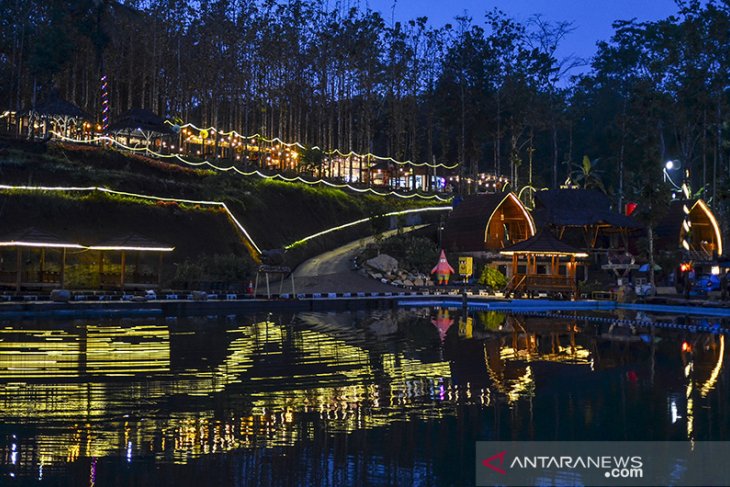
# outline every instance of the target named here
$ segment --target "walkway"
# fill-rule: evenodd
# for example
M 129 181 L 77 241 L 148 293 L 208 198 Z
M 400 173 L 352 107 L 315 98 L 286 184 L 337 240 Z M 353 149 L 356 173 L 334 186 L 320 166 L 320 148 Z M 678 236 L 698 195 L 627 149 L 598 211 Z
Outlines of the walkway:
M 400 290 L 395 287 L 362 275 L 352 269 L 352 259 L 367 245 L 375 241 L 374 236 L 363 238 L 309 259 L 298 266 L 294 271 L 297 293 L 360 292 L 394 292 Z M 423 228 L 429 225 L 417 225 L 404 228 L 400 231 L 407 233 Z M 383 237 L 387 238 L 397 234 L 398 230 L 391 230 L 383 233 Z M 285 282 L 284 289 L 285 293 L 287 286 Z

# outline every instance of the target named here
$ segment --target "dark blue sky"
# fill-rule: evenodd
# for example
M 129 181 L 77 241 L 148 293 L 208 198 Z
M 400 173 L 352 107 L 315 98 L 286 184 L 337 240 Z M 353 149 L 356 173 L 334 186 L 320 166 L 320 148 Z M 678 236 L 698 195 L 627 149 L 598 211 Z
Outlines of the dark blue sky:
M 573 54 L 586 59 L 591 57 L 595 52 L 595 45 L 598 40 L 609 39 L 612 34 L 611 22 L 620 19 L 657 20 L 676 13 L 677 9 L 674 0 L 397 0 L 395 7 L 395 21 L 402 21 L 421 16 L 428 16 L 430 24 L 439 26 L 452 21 L 455 16 L 463 15 L 465 11 L 477 22 L 482 22 L 484 12 L 497 7 L 518 20 L 525 21 L 534 14 L 542 14 L 543 18 L 550 21 L 572 21 L 575 29 L 566 39 L 558 55 L 562 57 Z M 369 5 L 371 9 L 381 11 L 386 22 L 390 22 L 393 4 L 393 0 L 360 0 L 362 5 Z

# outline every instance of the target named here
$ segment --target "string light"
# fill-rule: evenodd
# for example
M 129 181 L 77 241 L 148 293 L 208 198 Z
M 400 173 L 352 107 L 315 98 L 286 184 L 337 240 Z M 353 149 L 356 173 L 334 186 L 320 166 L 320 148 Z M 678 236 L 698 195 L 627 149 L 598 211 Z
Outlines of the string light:
M 394 191 L 386 192 L 380 192 L 372 188 L 358 188 L 345 183 L 341 184 L 331 182 L 321 178 L 314 181 L 308 181 L 300 176 L 288 177 L 281 174 L 267 175 L 258 170 L 248 171 L 243 171 L 234 166 L 224 167 L 216 165 L 207 160 L 197 162 L 187 160 L 178 154 L 164 154 L 156 152 L 146 147 L 132 147 L 124 144 L 111 137 L 105 136 L 96 137 L 89 140 L 73 139 L 57 132 L 51 131 L 53 135 L 61 140 L 74 143 L 88 145 L 102 142 L 106 142 L 132 152 L 144 152 L 159 158 L 174 158 L 187 165 L 195 167 L 207 166 L 221 172 L 233 171 L 243 176 L 257 176 L 264 179 L 279 180 L 292 183 L 299 182 L 310 185 L 317 185 L 321 184 L 338 189 L 346 189 L 360 193 L 370 193 L 382 197 L 393 196 L 403 199 L 410 199 L 415 198 L 447 202 L 452 198 L 444 198 L 437 195 L 423 195 L 416 193 L 409 195 L 404 195 Z
M 4 242 L 0 242 L 0 246 L 23 247 L 32 247 L 55 248 L 72 248 L 81 249 L 85 248 L 84 246 L 79 244 L 73 243 L 44 243 L 21 241 L 8 241 Z
M 327 234 L 336 231 L 340 230 L 379 218 L 392 216 L 396 216 L 413 213 L 433 211 L 448 211 L 452 210 L 452 206 L 447 206 L 443 207 L 429 207 L 425 208 L 396 211 L 375 216 L 361 219 L 341 225 L 336 226 L 316 233 L 301 239 L 283 248 L 287 250 L 299 245 L 310 240 Z
M 378 156 L 372 153 L 360 154 L 353 151 L 345 152 L 335 149 L 331 151 L 325 151 L 318 146 L 313 146 L 308 150 L 318 150 L 327 155 L 337 155 L 341 157 L 345 157 L 368 158 L 380 161 L 386 161 L 394 163 L 398 165 L 408 165 L 416 167 L 423 167 L 453 169 L 458 167 L 460 163 L 450 165 L 442 163 L 433 164 L 426 162 L 418 163 L 411 161 L 399 161 L 391 157 Z M 245 136 L 234 130 L 227 132 L 217 130 L 218 133 L 224 136 L 232 136 L 248 139 L 258 139 L 264 142 L 278 144 L 288 147 L 296 146 L 306 151 L 308 148 L 299 142 L 287 143 L 277 137 L 270 139 L 266 138 L 260 134 L 256 134 Z M 182 130 L 191 127 L 200 132 L 216 131 L 214 127 L 201 128 L 191 123 L 186 123 L 179 126 Z M 165 124 L 175 125 L 166 119 Z
M 154 201 L 173 202 L 187 204 L 193 204 L 209 206 L 217 206 L 222 208 L 230 219 L 246 238 L 248 242 L 258 255 L 261 255 L 262 251 L 256 244 L 247 231 L 230 210 L 224 202 L 201 200 L 194 200 L 147 195 L 122 191 L 119 191 L 97 186 L 81 187 L 59 187 L 37 186 L 22 186 L 0 185 L 0 190 L 19 190 L 23 191 L 58 192 L 92 192 L 96 191 L 104 193 L 141 199 L 145 199 Z

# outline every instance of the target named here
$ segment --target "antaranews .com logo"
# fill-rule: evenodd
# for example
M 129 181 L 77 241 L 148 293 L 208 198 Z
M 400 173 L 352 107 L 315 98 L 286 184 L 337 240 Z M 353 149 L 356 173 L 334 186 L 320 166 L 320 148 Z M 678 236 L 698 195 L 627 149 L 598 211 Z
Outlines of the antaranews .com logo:
M 496 442 L 476 442 L 476 482 L 477 486 L 500 485 L 510 487 L 530 485 L 575 486 L 642 486 L 673 485 L 678 487 L 691 486 L 730 486 L 730 462 L 725 461 L 730 455 L 730 442 Z
M 580 469 L 580 470 L 597 469 L 603 472 L 604 478 L 642 478 L 644 462 L 640 455 L 628 456 L 578 456 L 532 455 L 514 456 L 509 465 L 505 466 L 506 449 L 483 460 L 482 465 L 501 475 L 507 475 L 506 467 L 511 471 L 518 469 L 531 469 L 536 470 L 557 469 L 565 471 Z

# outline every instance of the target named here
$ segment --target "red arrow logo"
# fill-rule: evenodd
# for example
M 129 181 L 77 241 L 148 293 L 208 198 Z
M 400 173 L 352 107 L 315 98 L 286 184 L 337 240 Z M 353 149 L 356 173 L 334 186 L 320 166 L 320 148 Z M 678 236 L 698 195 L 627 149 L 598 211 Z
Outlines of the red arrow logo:
M 487 467 L 500 474 L 505 475 L 506 471 L 498 466 L 492 465 L 491 461 L 497 460 L 500 466 L 504 464 L 504 458 L 506 454 L 506 450 L 496 454 L 482 461 L 482 464 Z

